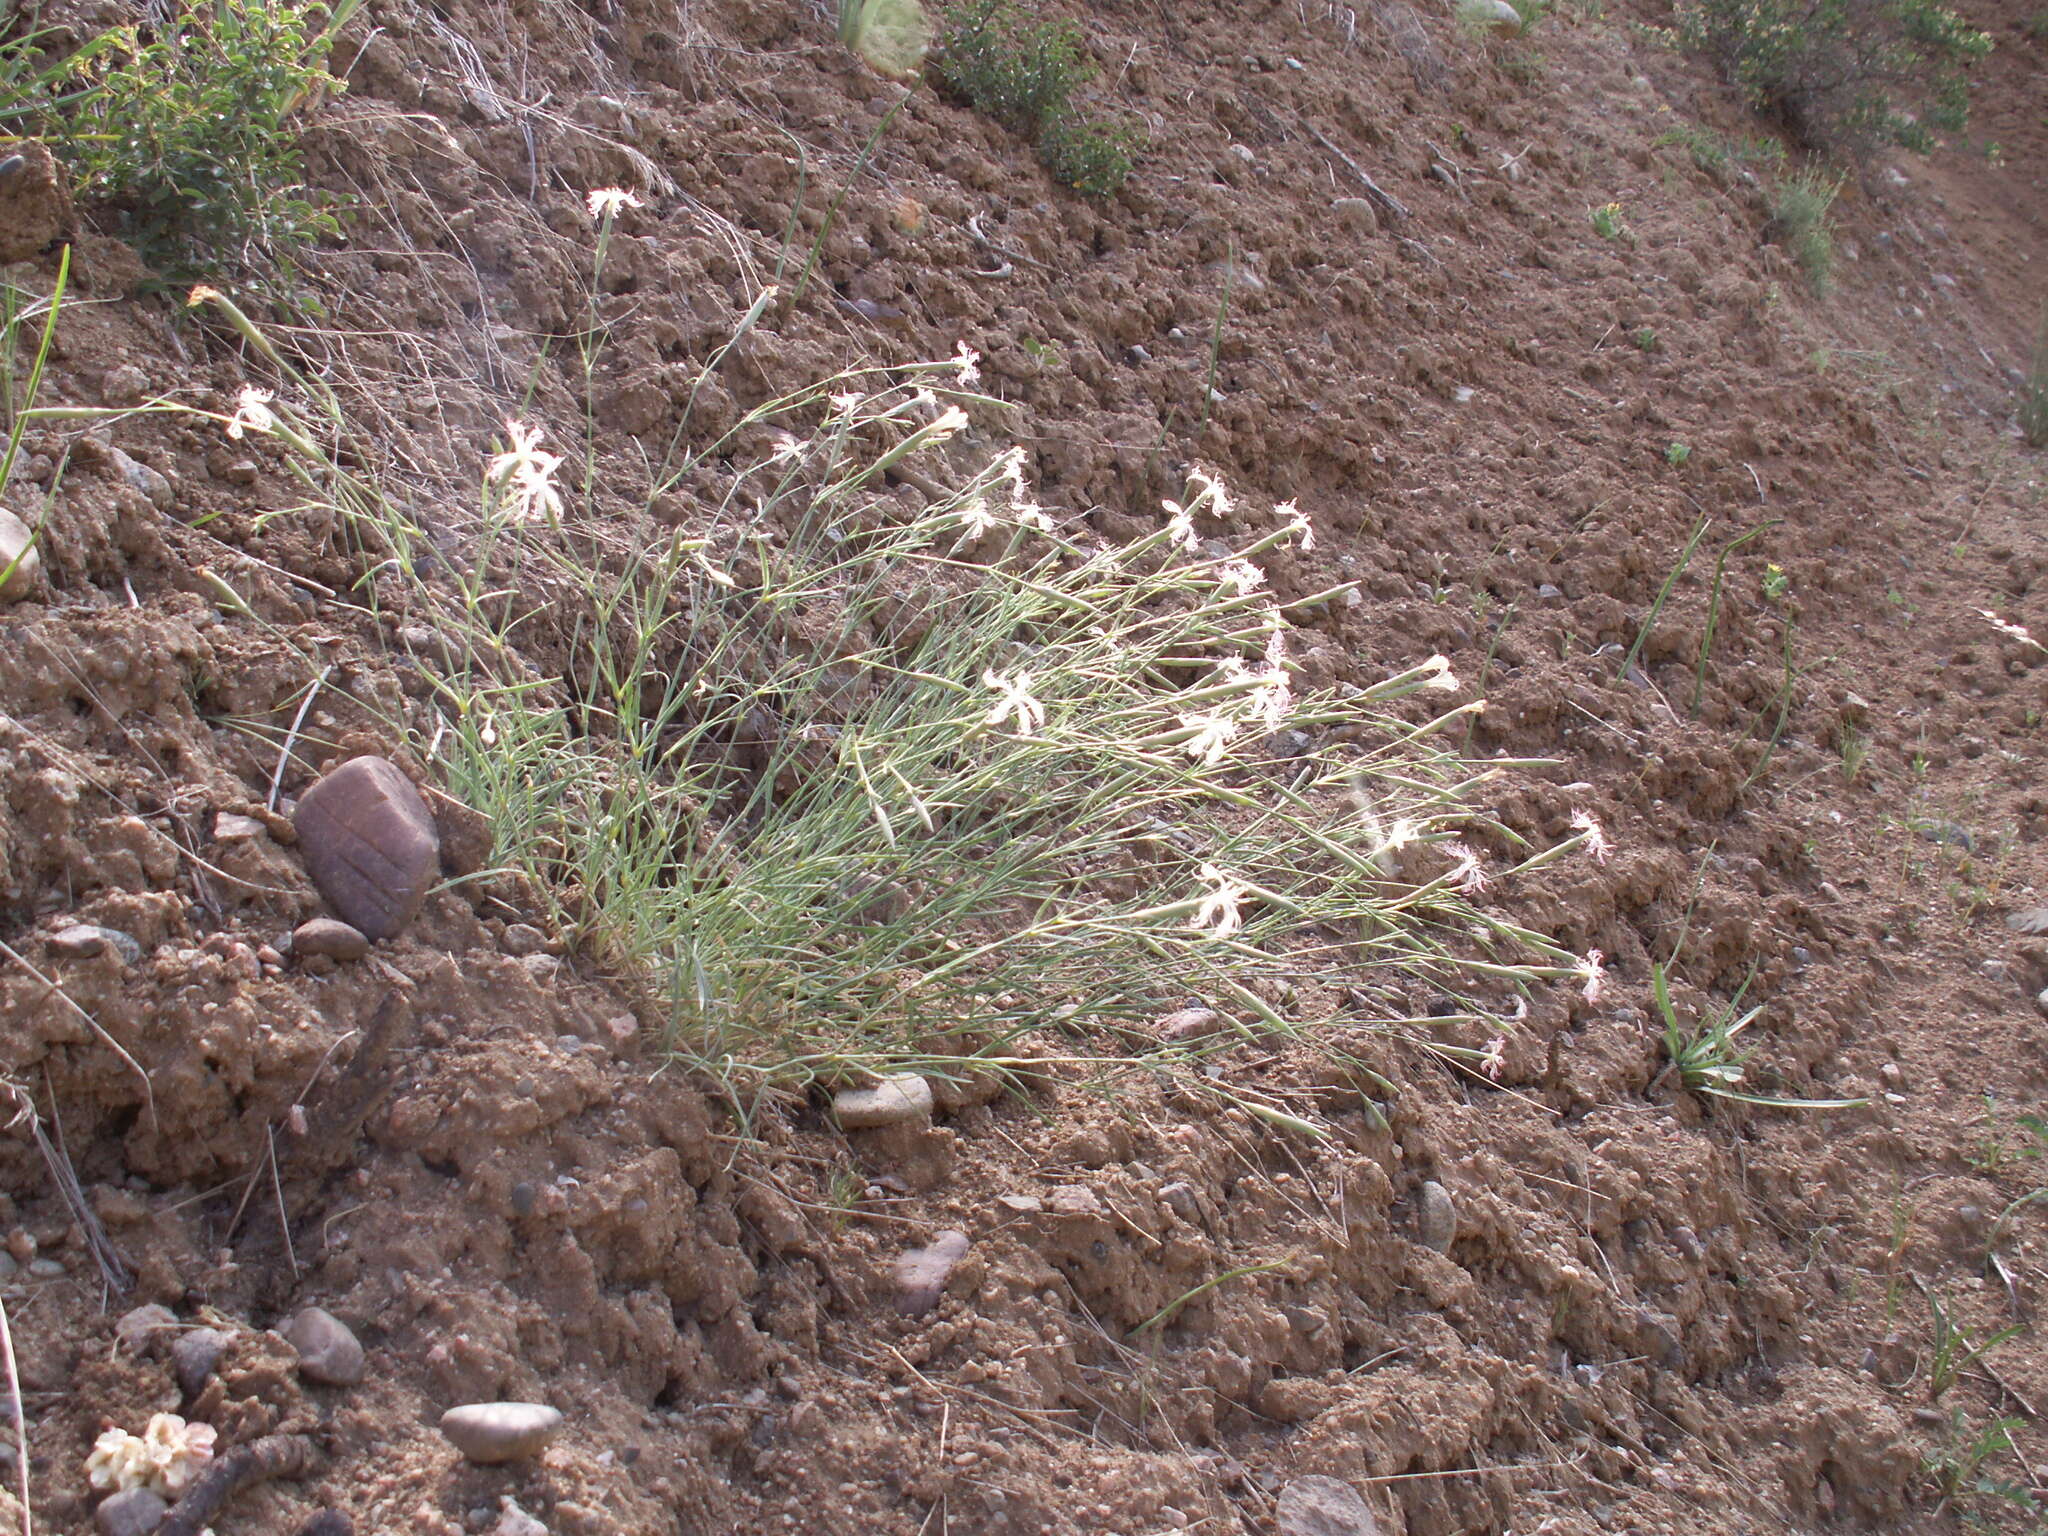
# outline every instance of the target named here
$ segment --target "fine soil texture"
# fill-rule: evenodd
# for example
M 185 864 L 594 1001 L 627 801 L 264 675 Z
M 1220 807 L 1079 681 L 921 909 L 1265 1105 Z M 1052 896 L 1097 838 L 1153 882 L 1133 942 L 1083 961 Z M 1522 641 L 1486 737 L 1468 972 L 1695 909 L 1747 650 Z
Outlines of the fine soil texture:
M 1773 188 L 1801 162 L 1646 0 L 1564 0 L 1519 37 L 1474 30 L 1433 0 L 1079 7 L 1092 107 L 1143 130 L 1131 176 L 1106 198 L 1060 186 L 1032 143 L 932 82 L 878 74 L 807 0 L 368 0 L 330 62 L 348 84 L 294 114 L 309 181 L 343 211 L 289 279 L 219 281 L 277 357 L 124 244 L 120 210 L 64 199 L 39 146 L 0 188 L 0 278 L 31 298 L 68 282 L 36 403 L 27 431 L 5 502 L 39 531 L 40 565 L 0 607 L 0 1227 L 29 1502 L 40 1530 L 95 1530 L 94 1443 L 169 1412 L 273 1457 L 200 1524 L 240 1532 L 1271 1534 L 2034 1530 L 2048 1514 L 2048 1122 L 2048 736 L 2047 461 L 2015 419 L 2048 288 L 2048 21 L 2028 0 L 1969 0 L 1996 47 L 1972 72 L 1968 131 L 1854 162 L 1834 206 L 1833 272 L 1817 286 L 1773 218 Z M 1298 688 L 1367 687 L 1442 655 L 1471 709 L 1444 728 L 1482 766 L 1472 902 L 1605 972 L 1356 1001 L 1336 967 L 1269 1001 L 1329 1025 L 1231 1036 L 1187 1074 L 1096 1068 L 1216 1001 L 1192 981 L 1114 1036 L 1049 1003 L 1020 1074 L 941 1080 L 931 1109 L 867 1129 L 834 1114 L 839 1078 L 777 1079 L 683 1055 L 665 981 L 576 932 L 577 900 L 506 869 L 433 745 L 457 721 L 435 621 L 273 433 L 223 431 L 246 384 L 308 414 L 313 380 L 350 424 L 350 459 L 424 529 L 422 591 L 461 565 L 485 467 L 513 419 L 540 427 L 593 555 L 710 530 L 737 458 L 712 455 L 648 504 L 648 464 L 716 440 L 762 403 L 850 369 L 949 359 L 964 344 L 980 368 L 964 431 L 876 487 L 912 510 L 1014 447 L 1043 514 L 1076 540 L 1141 539 L 1212 475 L 1198 535 L 1242 544 L 1292 501 L 1314 532 L 1263 557 L 1289 616 Z M 305 796 L 322 774 L 365 754 L 390 758 L 441 846 L 419 910 L 359 954 L 314 880 Z M 439 1422 L 450 1407 L 508 1400 L 558 1409 L 553 1439 L 501 1463 L 466 1457 Z M 1761 1104 L 1705 1093 L 1673 1064 L 1657 977 L 1682 1035 L 1757 1013 L 1717 1058 Z M 582 612 L 541 592 L 554 617 L 513 631 L 506 666 L 567 691 Z M 1478 887 L 1578 819 L 1611 843 Z M 139 9 L 87 0 L 41 12 L 82 39 Z M 908 581 L 902 605 L 944 625 L 944 590 Z M 16 403 L 41 322 L 23 328 L 7 374 Z

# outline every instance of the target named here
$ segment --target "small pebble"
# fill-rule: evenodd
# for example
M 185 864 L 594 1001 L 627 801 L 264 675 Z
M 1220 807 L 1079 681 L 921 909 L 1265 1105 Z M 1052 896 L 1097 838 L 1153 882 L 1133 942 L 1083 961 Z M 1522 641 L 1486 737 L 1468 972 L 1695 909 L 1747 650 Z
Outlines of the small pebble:
M 214 1328 L 198 1328 L 182 1334 L 174 1343 L 171 1350 L 173 1373 L 186 1399 L 196 1398 L 203 1389 L 230 1341 L 227 1334 Z
M 84 959 L 96 957 L 112 946 L 125 964 L 138 964 L 143 956 L 141 946 L 134 938 L 115 929 L 93 925 L 74 925 L 59 931 L 47 941 L 50 954 L 67 959 Z
M 224 843 L 253 840 L 267 836 L 267 828 L 263 822 L 255 818 L 235 813 L 221 812 L 216 815 L 213 834 L 216 841 Z
M 1161 1040 L 1176 1042 L 1197 1039 L 1215 1033 L 1221 1026 L 1220 1016 L 1212 1010 L 1202 1007 L 1186 1007 L 1165 1015 L 1154 1022 Z
M 0 604 L 16 602 L 30 597 L 40 585 L 43 560 L 36 544 L 36 535 L 29 525 L 6 509 L 0 507 L 0 572 L 8 572 L 4 580 L 0 580 Z
M 1421 1187 L 1418 1202 L 1418 1239 L 1426 1246 L 1440 1253 L 1446 1253 L 1455 1241 L 1458 1229 L 1458 1219 L 1455 1204 L 1445 1187 L 1434 1181 L 1426 1181 Z
M 334 1315 L 319 1307 L 308 1307 L 297 1313 L 283 1331 L 284 1336 L 299 1353 L 299 1371 L 308 1381 L 331 1386 L 354 1386 L 362 1381 L 367 1370 L 363 1348 L 351 1330 Z
M 94 1514 L 95 1527 L 101 1536 L 145 1536 L 156 1529 L 166 1516 L 168 1506 L 162 1498 L 147 1489 L 135 1488 L 114 1494 L 100 1503 Z
M 907 1073 L 888 1076 L 872 1087 L 843 1090 L 835 1096 L 833 1108 L 840 1126 L 849 1130 L 882 1127 L 930 1117 L 935 1106 L 931 1086 L 920 1075 Z
M 1192 1183 L 1185 1181 L 1174 1181 L 1158 1190 L 1158 1198 L 1179 1218 L 1190 1225 L 1199 1226 L 1201 1221 L 1201 1211 L 1198 1191 Z
M 489 1465 L 533 1458 L 558 1436 L 564 1424 L 562 1413 L 549 1406 L 529 1403 L 499 1402 L 464 1405 L 446 1411 L 440 1421 L 441 1432 L 472 1463 Z
M 547 1526 L 527 1512 L 509 1494 L 500 1496 L 501 1512 L 496 1524 L 491 1528 L 491 1536 L 548 1536 Z
M 546 943 L 546 936 L 536 927 L 521 922 L 506 926 L 502 941 L 504 950 L 511 955 L 521 957 L 535 954 L 541 951 Z
M 361 931 L 342 921 L 325 917 L 311 919 L 293 931 L 291 942 L 292 953 L 298 957 L 321 956 L 339 961 L 351 961 L 359 959 L 369 951 L 369 940 Z
M 0 1284 L 13 1280 L 19 1272 L 20 1265 L 10 1253 L 0 1249 Z
M 31 1277 L 41 1279 L 53 1279 L 63 1277 L 67 1272 L 66 1267 L 62 1261 L 48 1258 L 37 1258 L 28 1265 L 28 1272 Z
M 155 1302 L 130 1309 L 116 1321 L 114 1331 L 118 1343 L 132 1352 L 139 1352 L 158 1331 L 177 1327 L 176 1315 L 166 1306 Z
M 930 1245 L 905 1252 L 894 1263 L 892 1274 L 897 1290 L 896 1305 L 898 1311 L 907 1316 L 922 1315 L 937 1304 L 954 1269 L 969 1250 L 969 1240 L 963 1232 L 950 1230 L 939 1233 Z

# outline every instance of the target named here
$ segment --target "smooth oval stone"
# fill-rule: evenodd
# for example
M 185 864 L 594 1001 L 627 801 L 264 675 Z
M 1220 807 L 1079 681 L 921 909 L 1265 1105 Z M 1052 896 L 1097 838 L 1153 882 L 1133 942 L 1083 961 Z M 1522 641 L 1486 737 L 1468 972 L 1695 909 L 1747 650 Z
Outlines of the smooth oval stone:
M 846 1129 L 876 1128 L 929 1117 L 935 1107 L 931 1086 L 920 1075 L 907 1073 L 888 1076 L 872 1087 L 843 1090 L 834 1097 L 834 1111 L 840 1125 Z
M 487 1465 L 529 1459 L 539 1454 L 560 1432 L 565 1420 L 558 1410 L 543 1404 L 508 1402 L 468 1404 L 448 1410 L 439 1421 L 442 1434 L 471 1462 Z
M 167 1307 L 158 1303 L 149 1303 L 134 1308 L 123 1314 L 115 1323 L 115 1337 L 128 1350 L 139 1352 L 157 1331 L 177 1328 L 176 1315 Z
M 969 1250 L 969 1240 L 964 1232 L 950 1230 L 939 1233 L 930 1245 L 908 1251 L 898 1257 L 893 1267 L 893 1278 L 897 1288 L 896 1305 L 899 1312 L 908 1316 L 921 1315 L 937 1304 L 956 1266 Z
M 322 956 L 339 961 L 353 961 L 368 953 L 369 940 L 359 929 L 338 920 L 329 918 L 314 918 L 300 925 L 292 934 L 292 953 L 299 957 Z
M 351 1386 L 362 1382 L 367 1369 L 363 1347 L 350 1329 L 332 1314 L 319 1307 L 306 1307 L 296 1314 L 283 1331 L 285 1339 L 299 1352 L 299 1373 L 315 1383 L 334 1386 Z
M 343 919 L 372 940 L 388 939 L 415 918 L 440 870 L 440 845 L 434 821 L 419 793 L 402 771 L 387 759 L 372 756 L 353 759 L 320 779 L 301 796 L 293 821 L 309 873 L 325 899 Z
M 0 581 L 0 603 L 9 603 L 26 599 L 35 591 L 40 581 L 42 562 L 34 531 L 12 512 L 0 507 L 0 572 L 7 573 Z
M 49 952 L 62 958 L 82 959 L 95 957 L 111 946 L 125 964 L 137 964 L 142 958 L 141 944 L 131 936 L 116 929 L 79 923 L 61 930 L 47 941 Z
M 1447 1252 L 1457 1238 L 1458 1220 L 1455 1205 L 1449 1193 L 1439 1182 L 1427 1181 L 1421 1187 L 1418 1204 L 1418 1237 L 1424 1245 L 1440 1253 Z
M 114 1494 L 100 1503 L 94 1513 L 94 1523 L 99 1536 L 146 1536 L 160 1525 L 169 1509 L 167 1503 L 156 1494 L 144 1488 L 134 1488 Z

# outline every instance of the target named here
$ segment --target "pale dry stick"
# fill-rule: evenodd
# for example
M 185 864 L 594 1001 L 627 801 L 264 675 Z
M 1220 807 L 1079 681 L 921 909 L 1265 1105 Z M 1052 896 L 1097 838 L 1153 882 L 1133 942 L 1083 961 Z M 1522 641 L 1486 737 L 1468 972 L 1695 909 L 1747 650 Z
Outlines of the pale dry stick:
M 934 1382 L 891 1345 L 889 1351 L 915 1377 L 944 1401 L 945 1393 L 952 1392 L 1003 1411 L 1013 1416 L 1022 1428 L 1048 1450 L 1059 1452 L 1066 1448 L 1032 1422 L 1028 1410 L 964 1386 L 942 1386 Z M 1064 1409 L 1056 1411 L 1073 1412 L 1078 1410 Z
M 148 1076 L 133 1056 L 54 981 L 5 941 L 0 939 L 0 952 L 12 960 L 53 993 L 86 1023 L 96 1036 L 126 1064 L 142 1084 L 152 1129 L 161 1129 L 154 1103 L 153 1089 Z M 32 1111 L 16 1087 L 17 1100 Z
M 4 1363 L 7 1375 L 8 1401 L 15 1421 L 17 1458 L 22 1516 L 20 1536 L 33 1536 L 29 1481 L 30 1461 L 25 1416 L 10 1326 L 4 1298 L 0 1298 L 0 1354 L 4 1354 Z
M 334 669 L 330 663 L 314 679 L 299 707 L 285 738 L 271 782 L 266 802 L 267 809 L 274 813 L 279 799 L 282 780 L 292 751 L 307 715 L 322 686 Z
M 1371 198 L 1396 216 L 1402 218 L 1410 217 L 1410 212 L 1404 204 L 1380 187 L 1357 162 L 1313 125 L 1304 123 L 1306 130 L 1320 146 L 1340 160 L 1359 180 Z

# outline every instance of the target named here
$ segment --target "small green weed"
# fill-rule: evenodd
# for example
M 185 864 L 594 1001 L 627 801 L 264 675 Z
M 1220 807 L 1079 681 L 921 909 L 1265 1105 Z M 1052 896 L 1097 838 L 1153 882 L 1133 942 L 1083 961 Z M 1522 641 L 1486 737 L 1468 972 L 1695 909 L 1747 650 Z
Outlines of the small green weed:
M 1755 1105 L 1808 1109 L 1857 1107 L 1867 1102 L 1863 1099 L 1794 1099 L 1757 1095 L 1741 1091 L 1738 1086 L 1744 1080 L 1750 1049 L 1736 1045 L 1737 1037 L 1765 1011 L 1762 1005 L 1738 1012 L 1748 981 L 1731 1001 L 1717 1007 L 1690 1031 L 1682 1024 L 1670 996 L 1665 965 L 1652 962 L 1652 998 L 1663 1021 L 1663 1042 L 1668 1059 L 1683 1085 L 1694 1092 Z
M 1641 351 L 1648 353 L 1657 352 L 1659 345 L 1658 333 L 1652 328 L 1645 326 L 1634 331 L 1631 336 L 1632 343 Z
M 1766 601 L 1774 604 L 1782 601 L 1790 591 L 1791 584 L 1789 574 L 1780 566 L 1774 562 L 1767 564 L 1760 585 L 1761 594 Z
M 2030 1427 L 2029 1420 L 2018 1416 L 2000 1417 L 1972 1432 L 1962 1408 L 1951 1413 L 1944 1442 L 1923 1457 L 1922 1465 L 1943 1500 L 1958 1503 L 1980 1499 L 1995 1499 L 2015 1505 L 2027 1514 L 2038 1515 L 2042 1506 L 2027 1486 L 1991 1476 L 1983 1470 L 2000 1457 L 2017 1454 L 2012 1432 Z
M 337 34 L 362 3 L 260 3 L 256 0 L 216 0 L 206 6 L 190 5 L 146 40 L 136 27 L 114 29 L 68 59 L 54 77 L 32 38 L 10 45 L 0 71 L 39 71 L 48 95 L 24 115 L 23 126 L 45 137 L 73 170 L 80 195 L 120 215 L 126 235 L 148 262 L 174 278 L 274 261 L 288 265 L 293 254 L 339 228 L 333 213 L 304 191 L 298 115 L 324 95 L 345 87 L 323 67 Z
M 1680 147 L 1686 150 L 1697 168 L 1717 178 L 1724 176 L 1734 166 L 1774 168 L 1782 163 L 1785 150 L 1776 140 L 1758 137 L 1725 138 L 1699 125 L 1684 125 L 1661 134 L 1653 143 L 1653 147 Z
M 1830 285 L 1834 259 L 1831 212 L 1844 180 L 1817 168 L 1810 168 L 1778 181 L 1773 191 L 1771 207 L 1771 236 L 1793 256 L 1816 294 L 1824 294 Z
M 1971 1365 L 1994 1349 L 2022 1333 L 2025 1329 L 2015 1324 L 1988 1334 L 1982 1342 L 1975 1342 L 1951 1317 L 1932 1290 L 1925 1290 L 1932 1317 L 1933 1335 L 1928 1371 L 1929 1401 L 1938 1401 Z
M 2009 1127 L 2002 1126 L 1996 1098 L 1987 1092 L 1984 1096 L 1984 1139 L 1979 1150 L 1967 1156 L 1971 1165 L 1985 1174 L 1996 1174 L 2014 1157 L 2038 1160 L 2048 1153 L 2048 1121 L 2036 1114 L 2024 1114 L 2014 1117 Z
M 1611 202 L 1589 211 L 1589 220 L 1595 232 L 1604 240 L 1614 240 L 1623 237 L 1629 230 L 1623 216 L 1622 205 L 1618 202 Z
M 2026 375 L 2020 387 L 2018 421 L 2025 442 L 2032 448 L 2048 448 L 2048 305 L 2044 305 L 2041 322 Z
M 1688 463 L 1692 455 L 1692 449 L 1690 445 L 1683 442 L 1674 441 L 1665 448 L 1663 457 L 1668 466 L 1675 467 L 1682 467 Z
M 1074 102 L 1074 93 L 1093 76 L 1080 27 L 1072 22 L 1023 20 L 1008 0 L 969 0 L 949 10 L 934 69 L 947 90 L 1014 132 L 1034 140 L 1047 167 L 1058 180 L 1090 196 L 1107 197 L 1121 187 L 1131 171 L 1141 140 L 1135 128 L 1085 117 Z
M 1863 732 L 1853 727 L 1844 728 L 1840 744 L 1840 756 L 1842 776 L 1846 783 L 1855 783 L 1867 762 L 1869 747 L 1868 737 Z

